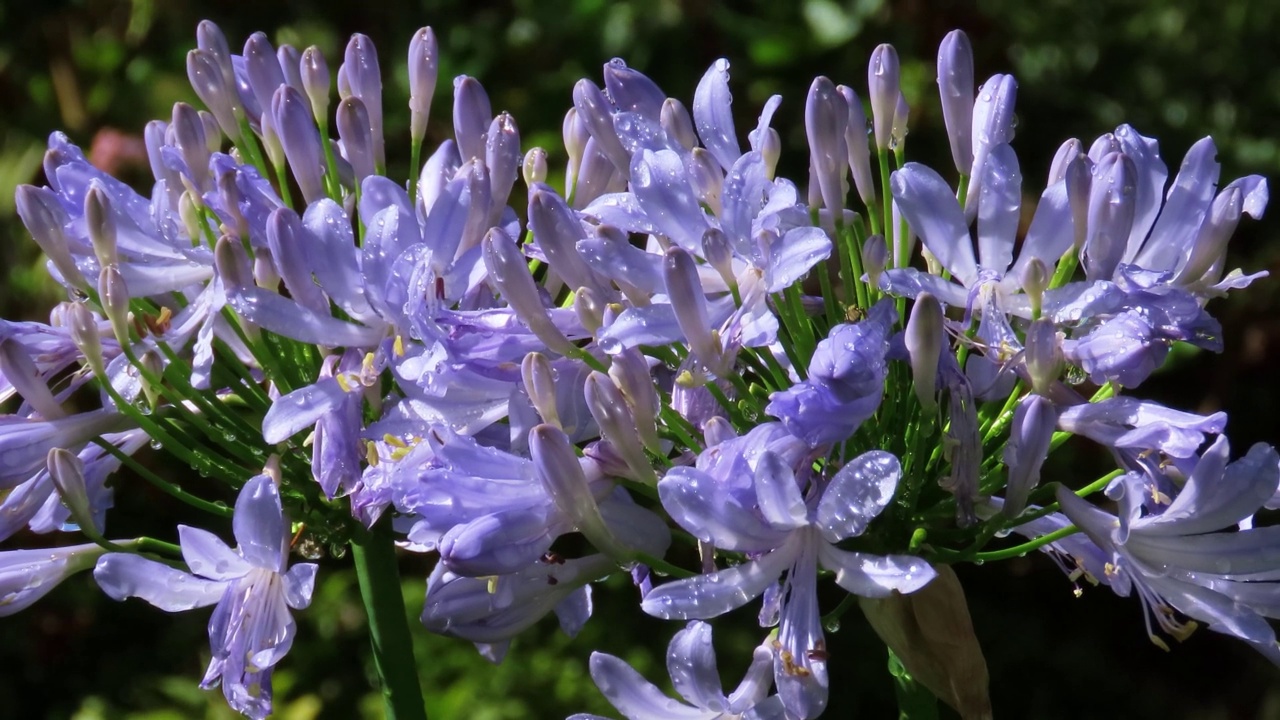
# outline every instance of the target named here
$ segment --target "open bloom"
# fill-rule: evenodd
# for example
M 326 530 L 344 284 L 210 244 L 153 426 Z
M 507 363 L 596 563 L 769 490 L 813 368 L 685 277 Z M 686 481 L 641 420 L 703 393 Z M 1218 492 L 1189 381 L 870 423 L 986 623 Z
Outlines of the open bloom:
M 647 595 L 641 607 L 650 614 L 667 619 L 711 618 L 735 609 L 774 587 L 780 622 L 774 679 L 789 714 L 804 718 L 817 717 L 827 701 L 826 653 L 817 600 L 818 566 L 834 571 L 837 584 L 854 595 L 883 598 L 895 591 L 909 593 L 923 587 L 936 573 L 924 559 L 906 555 L 879 556 L 839 549 L 835 543 L 861 534 L 892 498 L 902 472 L 897 457 L 882 451 L 870 451 L 850 461 L 826 483 L 805 470 L 810 465 L 778 439 L 781 423 L 768 423 L 741 438 L 723 443 L 703 453 L 714 457 L 701 468 L 673 468 L 659 484 L 660 499 L 674 520 L 700 540 L 753 558 L 739 565 L 659 586 Z
M 589 660 L 592 679 L 615 708 L 630 720 L 667 720 L 673 718 L 692 720 L 782 720 L 786 715 L 779 696 L 766 697 L 770 688 L 769 671 L 773 662 L 773 651 L 766 645 L 758 646 L 753 654 L 753 660 L 738 688 L 728 697 L 723 693 L 711 638 L 711 626 L 704 622 L 692 621 L 672 639 L 667 652 L 667 665 L 674 687 L 687 704 L 670 699 L 619 657 L 595 651 Z M 576 714 L 568 720 L 602 720 L 598 715 Z
M 298 564 L 286 570 L 288 535 L 278 490 L 269 475 L 258 475 L 243 487 L 235 506 L 234 533 L 239 546 L 234 551 L 212 533 L 188 526 L 178 526 L 183 556 L 192 573 L 187 573 L 137 555 L 110 552 L 100 559 L 93 575 L 106 594 L 118 600 L 136 596 L 169 613 L 217 604 L 208 628 L 213 656 L 201 685 L 208 689 L 220 683 L 229 706 L 256 720 L 267 717 L 271 711 L 271 669 L 290 649 L 296 628 L 288 608 L 303 609 L 310 604 L 317 564 Z

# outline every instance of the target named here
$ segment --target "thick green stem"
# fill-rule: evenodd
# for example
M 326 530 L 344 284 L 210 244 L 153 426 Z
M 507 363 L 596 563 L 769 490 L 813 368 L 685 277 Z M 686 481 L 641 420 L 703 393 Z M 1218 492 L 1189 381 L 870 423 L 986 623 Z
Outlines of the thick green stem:
M 388 720 L 427 720 L 400 582 L 394 543 L 387 524 L 383 523 L 371 531 L 360 535 L 351 541 L 352 553 L 362 598 L 366 609 L 373 652 Z

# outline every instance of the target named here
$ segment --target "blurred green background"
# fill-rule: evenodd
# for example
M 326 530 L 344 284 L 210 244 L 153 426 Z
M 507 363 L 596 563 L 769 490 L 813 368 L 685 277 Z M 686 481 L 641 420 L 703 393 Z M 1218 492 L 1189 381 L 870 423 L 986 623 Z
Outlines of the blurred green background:
M 441 78 L 467 73 L 483 80 L 496 109 L 514 113 L 527 145 L 544 145 L 557 165 L 560 124 L 578 77 L 598 78 L 602 63 L 619 55 L 688 104 L 701 72 L 717 57 L 730 58 L 739 127 L 746 129 L 765 98 L 779 92 L 786 98 L 775 124 L 784 140 L 783 175 L 804 179 L 803 96 L 816 73 L 863 90 L 869 51 L 881 41 L 897 46 L 912 112 L 909 157 L 950 168 L 933 79 L 936 44 L 950 28 L 963 28 L 974 42 L 979 78 L 1010 71 L 1019 78 L 1017 141 L 1027 191 L 1038 194 L 1054 151 L 1067 136 L 1090 140 L 1124 121 L 1157 138 L 1172 175 L 1189 145 L 1207 133 L 1217 139 L 1225 180 L 1253 172 L 1277 178 L 1280 167 L 1280 4 L 1269 2 L 1159 2 L 1075 0 L 889 3 L 882 0 L 711 3 L 696 0 L 424 2 L 82 0 L 2 3 L 0 9 L 0 316 L 43 320 L 58 297 L 12 208 L 17 183 L 39 182 L 44 137 L 63 129 L 101 165 L 145 189 L 148 176 L 140 132 L 147 119 L 168 116 L 173 101 L 196 101 L 186 82 L 184 59 L 200 18 L 214 19 L 237 49 L 252 30 L 264 30 L 275 44 L 319 45 L 336 72 L 342 47 L 352 31 L 369 34 L 381 50 L 390 172 L 403 178 L 408 170 L 405 52 L 413 29 L 430 23 L 441 41 Z M 1080 599 L 1047 557 L 960 569 L 990 669 L 998 718 L 1280 718 L 1280 674 L 1245 646 L 1203 631 L 1167 654 L 1146 641 L 1138 602 L 1088 588 Z M 34 608 L 0 622 L 0 718 L 233 718 L 219 695 L 196 686 L 207 658 L 206 611 L 170 616 L 137 602 L 114 604 L 82 576 L 67 582 Z M 636 607 L 635 591 L 619 580 L 597 591 L 597 616 L 577 640 L 566 639 L 549 621 L 517 641 L 503 666 L 487 665 L 465 644 L 414 631 L 419 665 L 435 718 L 557 718 L 579 710 L 611 714 L 588 678 L 585 664 L 592 648 L 621 654 L 652 679 L 665 678 L 662 652 L 677 626 L 644 617 Z M 1227 410 L 1236 454 L 1258 441 L 1277 442 L 1277 354 L 1280 350 L 1280 290 L 1266 281 L 1211 307 L 1224 324 L 1227 349 L 1223 356 L 1181 355 L 1138 393 L 1191 411 Z M 298 614 L 298 641 L 276 674 L 278 718 L 380 718 L 355 577 L 342 559 L 326 558 L 312 609 Z M 827 718 L 896 716 L 882 647 L 856 613 L 831 637 L 832 702 Z M 173 523 L 197 519 L 127 478 L 111 521 L 112 534 L 172 537 Z M 1280 272 L 1280 224 L 1275 210 L 1262 222 L 1245 221 L 1232 246 L 1232 267 Z M 749 609 L 718 621 L 716 638 L 727 683 L 736 683 L 760 632 Z M 428 558 L 406 558 L 403 565 L 410 612 L 420 609 Z M 1107 459 L 1080 452 L 1045 469 L 1049 481 L 1103 466 Z M 442 80 L 433 111 L 432 142 L 449 134 L 449 83 Z M 27 535 L 10 540 L 6 547 L 58 542 Z

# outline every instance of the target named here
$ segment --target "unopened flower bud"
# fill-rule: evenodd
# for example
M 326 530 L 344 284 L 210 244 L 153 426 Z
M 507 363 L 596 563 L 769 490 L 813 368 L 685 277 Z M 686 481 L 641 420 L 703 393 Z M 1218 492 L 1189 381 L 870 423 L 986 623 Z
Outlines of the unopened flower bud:
M 44 419 L 51 420 L 64 417 L 65 413 L 42 377 L 39 370 L 26 349 L 21 343 L 10 337 L 0 339 L 0 374 L 19 395 Z
M 777 164 L 780 158 L 782 146 L 780 136 L 774 128 L 770 127 L 765 129 L 765 133 L 763 139 L 759 141 L 759 150 L 763 163 L 766 177 L 771 180 L 775 177 Z
M 1072 218 L 1074 232 L 1073 247 L 1077 253 L 1084 247 L 1088 232 L 1089 200 L 1092 190 L 1094 165 L 1088 156 L 1081 152 L 1068 162 L 1064 172 L 1067 196 Z
M 812 82 L 805 104 L 805 129 L 810 151 L 811 176 L 817 179 L 823 205 L 837 215 L 842 211 L 847 190 L 846 172 L 848 157 L 846 134 L 849 113 L 846 100 L 828 78 L 819 76 Z
M 98 321 L 91 310 L 82 302 L 70 303 L 68 311 L 68 323 L 71 339 L 93 372 L 96 377 L 105 377 L 105 370 L 103 354 L 98 326 Z
M 1020 280 L 1023 289 L 1027 294 L 1031 305 L 1033 318 L 1039 318 L 1041 311 L 1043 295 L 1047 289 L 1050 279 L 1050 272 L 1045 262 L 1038 257 L 1031 257 L 1023 267 Z
M 620 173 L 626 175 L 630 173 L 630 156 L 622 145 L 614 128 L 610 104 L 599 88 L 589 80 L 584 78 L 578 81 L 573 90 L 574 105 L 578 110 L 578 115 L 602 151 Z
M 321 50 L 313 45 L 302 52 L 299 62 L 299 76 L 302 87 L 309 102 L 313 116 L 318 124 L 327 122 L 328 109 L 331 89 L 331 78 L 329 68 Z
M 104 313 L 112 325 L 113 331 L 121 346 L 127 347 L 131 343 L 128 325 L 130 297 L 124 280 L 117 265 L 105 265 L 100 272 L 98 289 Z
M 872 107 L 874 134 L 877 146 L 881 151 L 891 148 L 892 129 L 900 96 L 899 59 L 895 49 L 891 45 L 882 44 L 873 51 L 869 64 L 868 81 L 870 99 Z
M 289 164 L 308 204 L 327 197 L 323 181 L 324 159 L 319 132 L 301 94 L 288 85 L 279 87 L 273 97 L 271 109 L 275 126 Z
M 198 49 L 189 51 L 187 58 L 187 71 L 189 80 L 197 95 L 213 114 L 221 131 L 237 143 L 241 137 L 235 110 L 238 106 L 238 99 L 234 97 L 235 91 L 234 86 L 226 82 L 217 58 L 208 51 Z
M 347 160 L 351 163 L 357 185 L 362 183 L 365 178 L 376 173 L 373 144 L 368 113 L 363 101 L 357 97 L 351 96 L 340 101 L 337 108 L 336 121 L 339 135 L 342 140 Z
M 509 113 L 503 112 L 496 116 L 490 125 L 486 138 L 486 148 L 484 160 L 489 172 L 491 207 L 489 219 L 491 224 L 497 224 L 518 176 L 521 159 L 520 152 L 520 134 L 513 118 Z
M 198 111 L 193 107 L 185 103 L 175 103 L 169 128 L 172 133 L 176 145 L 191 175 L 191 179 L 197 188 L 208 189 L 210 151 L 204 123 Z
M 577 108 L 571 108 L 567 111 L 562 128 L 562 137 L 568 158 L 568 162 L 566 170 L 566 197 L 573 193 L 577 183 L 577 179 L 585 153 L 586 146 L 590 138 L 588 130 L 579 117 Z
M 534 467 L 539 480 L 559 509 L 570 518 L 575 528 L 585 536 L 598 550 L 616 559 L 628 559 L 631 553 L 615 539 L 606 525 L 590 489 L 586 476 L 567 436 L 559 428 L 544 424 L 531 429 L 529 444 Z
M 460 156 L 464 162 L 472 158 L 485 158 L 485 134 L 493 117 L 491 106 L 487 93 L 476 79 L 468 76 L 460 76 L 454 80 L 454 96 L 453 117 L 455 136 Z
M 345 52 L 343 68 L 352 95 L 361 99 L 365 105 L 369 118 L 375 163 L 377 167 L 382 167 L 385 163 L 382 102 L 382 80 L 376 50 L 369 36 L 357 33 L 352 35 Z
M 861 99 L 853 89 L 847 86 L 841 85 L 836 88 L 845 99 L 849 114 L 846 126 L 846 143 L 849 163 L 855 186 L 862 201 L 868 206 L 874 205 L 876 195 L 876 191 L 871 169 L 866 115 Z
M 555 192 L 544 186 L 536 188 L 530 193 L 528 211 L 529 225 L 549 264 L 573 291 L 588 286 L 601 293 L 601 298 L 608 297 L 595 275 L 577 250 L 578 241 L 586 238 L 579 218 Z
M 282 44 L 276 51 L 277 59 L 286 83 L 305 95 L 306 89 L 301 77 L 301 52 L 294 46 L 287 44 Z
M 678 100 L 674 98 L 667 98 L 663 103 L 660 116 L 660 124 L 667 135 L 687 150 L 691 150 L 699 146 L 698 140 L 691 117 L 685 106 Z
M 86 193 L 84 203 L 84 218 L 92 245 L 100 266 L 104 267 L 118 263 L 117 244 L 117 230 L 116 221 L 110 198 L 98 183 L 94 182 Z
M 223 134 L 217 120 L 211 112 L 203 111 L 199 111 L 200 118 L 205 130 L 205 136 L 208 146 L 208 150 L 210 154 L 221 151 L 223 139 Z
M 725 176 L 718 163 L 710 152 L 703 148 L 695 148 L 690 154 L 686 163 L 690 186 L 693 188 L 699 201 L 706 204 L 717 216 L 721 211 L 721 198 Z
M 945 124 L 955 165 L 960 175 L 970 175 L 973 161 L 972 139 L 975 73 L 972 47 L 966 34 L 960 30 L 953 30 L 945 36 L 939 48 L 937 63 L 937 79 Z
M 718 338 L 711 330 L 705 296 L 698 276 L 696 262 L 690 254 L 676 245 L 667 250 L 664 263 L 664 281 L 678 324 L 694 356 L 714 372 L 723 364 L 723 352 Z
M 574 307 L 580 322 L 589 333 L 594 334 L 602 327 L 604 319 L 604 305 L 594 290 L 589 287 L 584 287 L 577 290 L 574 297 Z
M 1124 255 L 1134 221 L 1136 208 L 1135 187 L 1137 172 L 1133 160 L 1121 153 L 1109 153 L 1097 166 L 1088 204 L 1088 231 L 1084 248 L 1084 264 L 1087 276 L 1090 280 L 1108 280 L 1112 278 Z
M 1105 157 L 1110 154 L 1124 152 L 1124 147 L 1114 133 L 1105 133 L 1097 138 L 1091 145 L 1087 156 L 1096 164 L 1100 164 Z
M 556 399 L 555 374 L 549 361 L 543 353 L 529 352 L 524 358 L 521 364 L 521 376 L 526 391 L 534 407 L 542 418 L 543 422 L 562 429 Z
M 722 416 L 713 416 L 705 421 L 702 426 L 702 433 L 708 448 L 715 446 L 739 437 L 728 419 Z
M 925 410 L 932 410 L 936 405 L 937 372 L 944 336 L 942 306 L 932 294 L 924 292 L 917 297 L 911 310 L 904 337 L 904 341 L 910 357 L 916 396 Z
M 1026 335 L 1024 353 L 1026 369 L 1035 393 L 1047 396 L 1062 371 L 1064 359 L 1057 328 L 1049 318 L 1041 318 L 1031 323 Z
M 420 143 L 425 136 L 431 107 L 438 78 L 438 47 L 436 37 L 431 27 L 423 27 L 415 33 L 410 43 L 408 55 L 408 68 L 410 95 L 409 106 L 411 113 L 411 137 L 414 143 Z
M 51 448 L 48 453 L 46 461 L 49 474 L 63 505 L 69 510 L 72 520 L 83 530 L 97 534 L 101 532 L 101 528 L 97 526 L 89 498 L 84 473 L 83 463 L 75 453 L 63 448 Z
M 545 183 L 548 175 L 547 152 L 542 148 L 536 147 L 529 150 L 525 155 L 522 165 L 522 176 L 526 186 L 530 188 L 537 183 Z
M 896 105 L 890 144 L 891 149 L 896 149 L 905 141 L 908 131 L 910 109 L 904 94 L 900 93 L 897 104 Z
M 240 240 L 233 236 L 224 234 L 217 241 L 214 252 L 215 270 L 227 288 L 228 292 L 232 292 L 253 286 L 253 276 L 250 261 Z
M 1012 75 L 997 75 L 991 77 L 979 90 L 973 113 L 973 164 L 971 170 L 971 181 L 965 201 L 966 219 L 971 219 L 976 211 L 981 193 L 982 166 L 991 150 L 1000 145 L 1009 143 L 1013 140 L 1014 117 L 1017 84 Z
M 1010 429 L 1010 438 L 1005 450 L 1003 459 L 1009 470 L 1004 503 L 1000 513 L 1009 518 L 1015 518 L 1025 509 L 1030 493 L 1039 483 L 1041 468 L 1048 455 L 1052 438 L 1056 430 L 1057 412 L 1052 401 L 1040 394 L 1032 393 L 1025 396 L 1016 407 Z
M 593 201 L 613 188 L 616 178 L 627 176 L 619 174 L 614 164 L 602 150 L 595 137 L 586 142 L 583 158 L 573 191 L 573 207 L 580 209 L 585 207 Z
M 482 243 L 485 264 L 491 281 L 515 313 L 547 347 L 562 355 L 571 355 L 579 350 L 552 321 L 541 301 L 535 281 L 529 271 L 525 258 L 509 235 L 500 228 L 496 227 L 489 230 Z
M 726 234 L 720 228 L 710 227 L 703 233 L 702 244 L 704 257 L 707 261 L 718 273 L 728 287 L 732 288 L 736 287 L 737 282 L 732 263 L 733 257 L 731 244 Z
M 609 376 L 622 393 L 631 409 L 636 429 L 644 446 L 655 454 L 661 454 L 662 450 L 656 427 L 656 419 L 660 409 L 660 402 L 651 375 L 648 361 L 638 348 L 627 348 L 613 356 L 609 371 Z
M 636 429 L 637 423 L 625 399 L 608 375 L 594 371 L 587 379 L 584 390 L 586 403 L 601 430 L 601 435 L 621 456 L 634 479 L 650 484 L 656 483 L 657 478 L 640 442 Z
M 51 190 L 30 185 L 19 185 L 15 195 L 16 208 L 22 221 L 37 244 L 67 284 L 85 289 L 88 285 L 74 261 L 64 231 L 68 218 L 57 197 Z
M 647 76 L 627 66 L 621 58 L 614 58 L 604 65 L 603 74 L 606 90 L 614 105 L 624 112 L 636 113 L 651 121 L 659 121 L 663 105 L 666 99 L 665 93 Z
M 867 276 L 868 283 L 872 287 L 878 287 L 881 273 L 886 269 L 889 258 L 889 251 L 887 243 L 882 234 L 875 234 L 867 237 L 861 249 L 862 267 Z
M 459 169 L 457 177 L 466 179 L 466 191 L 469 201 L 460 241 L 456 253 L 461 254 L 479 244 L 488 228 L 494 224 L 489 221 L 492 204 L 490 173 L 482 158 L 471 158 Z
M 277 87 L 286 82 L 275 51 L 264 32 L 255 32 L 246 41 L 243 52 L 245 70 L 252 93 L 261 108 L 269 108 L 272 97 Z
M 242 237 L 248 237 L 250 230 L 247 222 L 240 209 L 243 195 L 236 182 L 236 171 L 232 169 L 227 169 L 218 175 L 216 179 L 216 189 L 227 214 L 231 216 L 231 228 L 238 235 Z
M 1046 187 L 1050 187 L 1066 178 L 1068 166 L 1077 157 L 1084 154 L 1082 144 L 1077 138 L 1070 138 L 1061 144 L 1056 152 L 1051 164 Z

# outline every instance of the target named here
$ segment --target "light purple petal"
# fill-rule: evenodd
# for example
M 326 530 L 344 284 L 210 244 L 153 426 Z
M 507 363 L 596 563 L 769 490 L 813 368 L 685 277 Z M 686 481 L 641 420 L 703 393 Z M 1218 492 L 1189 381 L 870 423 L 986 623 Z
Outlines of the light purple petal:
M 312 597 L 318 565 L 314 563 L 299 563 L 292 566 L 283 577 L 284 583 L 284 594 L 286 602 L 290 608 L 301 610 L 309 606 Z
M 817 227 L 792 228 L 771 248 L 770 257 L 765 269 L 767 277 L 767 290 L 771 293 L 780 292 L 803 277 L 820 261 L 830 256 L 833 244 L 825 231 Z
M 311 204 L 303 214 L 303 224 L 316 239 L 317 245 L 309 250 L 307 256 L 311 261 L 311 268 L 319 284 L 334 302 L 355 319 L 364 319 L 370 316 L 371 310 L 363 294 L 364 281 L 360 271 L 351 220 L 342 207 L 332 200 L 325 198 Z
M 807 524 L 807 509 L 792 469 L 774 452 L 767 450 L 759 456 L 754 475 L 754 485 L 761 513 L 772 528 L 783 531 L 796 529 Z
M 889 269 L 881 273 L 878 288 L 894 296 L 916 298 L 921 292 L 929 292 L 945 305 L 953 307 L 963 307 L 967 305 L 968 296 L 964 288 L 956 283 L 935 275 L 912 268 Z
M 335 378 L 320 378 L 316 383 L 296 390 L 275 400 L 262 421 L 263 440 L 269 444 L 281 443 L 302 430 L 313 425 L 322 417 L 335 410 L 348 396 Z
M 718 59 L 706 72 L 696 88 L 692 113 L 698 134 L 704 145 L 724 168 L 732 167 L 741 154 L 736 135 L 731 108 L 732 96 L 728 86 L 729 74 L 729 62 L 725 59 Z
M 1274 448 L 1262 443 L 1255 444 L 1244 458 L 1227 465 L 1229 447 L 1225 436 L 1220 436 L 1201 457 L 1182 490 L 1164 513 L 1138 521 L 1135 525 L 1143 535 L 1190 535 L 1209 532 L 1229 527 L 1258 511 L 1262 504 L 1274 495 L 1280 482 L 1280 460 Z
M 270 476 L 263 474 L 250 479 L 241 490 L 236 502 L 233 520 L 233 529 L 240 553 L 253 565 L 280 573 L 284 572 L 288 541 L 287 530 L 277 487 Z
M 201 529 L 179 524 L 178 530 L 184 560 L 195 575 L 212 580 L 224 581 L 241 577 L 249 572 L 252 566 L 214 534 Z
M 1125 262 L 1130 261 L 1137 253 L 1160 211 L 1168 170 L 1159 153 L 1158 142 L 1153 138 L 1141 136 L 1131 126 L 1124 124 L 1116 129 L 1115 136 L 1123 152 L 1132 159 L 1136 170 L 1135 209 L 1133 224 L 1126 246 Z
M 992 148 L 981 170 L 983 174 L 983 187 L 979 197 L 978 216 L 977 220 L 979 253 L 982 269 L 1002 274 L 1008 269 L 1013 257 L 1013 249 L 1020 218 L 1022 178 L 1016 154 L 1006 143 Z
M 831 545 L 823 544 L 819 548 L 819 564 L 826 569 L 836 571 L 836 583 L 849 592 L 862 597 L 880 598 L 889 596 L 892 592 L 911 593 L 923 587 L 936 576 L 936 572 L 929 563 L 922 558 L 908 555 L 895 555 L 881 556 L 841 550 Z
M 604 194 L 592 201 L 586 208 L 581 211 L 582 215 L 595 218 L 600 224 L 613 226 L 632 233 L 647 234 L 658 234 L 662 231 L 645 212 L 633 192 Z
M 893 173 L 890 182 L 894 199 L 907 221 L 942 265 L 967 287 L 977 279 L 977 269 L 967 225 L 959 205 L 951 189 L 940 175 L 926 166 L 916 163 L 907 163 L 903 168 Z
M 667 583 L 651 590 L 642 603 L 642 609 L 648 614 L 665 619 L 703 619 L 718 616 L 745 604 L 758 596 L 794 563 L 797 552 L 797 543 L 792 542 L 755 560 L 712 573 Z
M 716 714 L 692 708 L 664 695 L 658 688 L 646 680 L 628 664 L 616 657 L 604 653 L 593 652 L 589 664 L 592 678 L 602 693 L 619 712 L 631 720 L 707 720 Z
M 785 541 L 787 534 L 766 524 L 761 516 L 737 494 L 724 487 L 709 474 L 695 468 L 677 467 L 669 470 L 658 486 L 663 505 L 674 521 L 697 538 L 728 550 L 744 552 L 759 552 L 774 549 Z
M 1213 200 L 1220 175 L 1220 165 L 1216 160 L 1217 150 L 1211 137 L 1205 137 L 1192 146 L 1184 157 L 1179 171 L 1168 191 L 1164 205 L 1146 243 L 1133 261 L 1145 269 L 1163 271 L 1175 270 L 1180 261 L 1184 261 L 1190 251 Z
M 711 626 L 702 621 L 691 621 L 686 628 L 677 633 L 670 643 L 667 653 L 667 666 L 675 691 L 696 708 L 724 712 L 726 703 L 721 684 L 712 638 Z
M 283 336 L 303 342 L 331 347 L 370 347 L 377 344 L 386 333 L 385 329 L 363 327 L 326 315 L 321 315 L 273 292 L 257 287 L 228 288 L 228 301 L 237 313 L 254 324 Z
M 1038 203 L 1017 261 L 1006 277 L 1013 282 L 1020 283 L 1025 268 L 1032 258 L 1039 258 L 1050 268 L 1054 268 L 1058 260 L 1072 244 L 1074 237 L 1074 228 L 1065 179 L 1049 187 L 1043 192 Z
M 702 235 L 708 227 L 705 216 L 691 185 L 680 156 L 672 150 L 654 152 L 645 150 L 633 157 L 630 170 L 631 188 L 641 207 L 663 234 L 691 253 L 701 254 Z
M 138 597 L 167 612 L 178 612 L 211 605 L 219 601 L 228 583 L 202 579 L 155 561 L 136 555 L 120 553 L 110 553 L 100 558 L 94 572 L 94 578 L 106 594 L 116 600 Z
M 818 505 L 816 519 L 819 530 L 827 541 L 834 543 L 849 537 L 860 535 L 892 499 L 901 475 L 900 463 L 893 454 L 882 451 L 870 451 L 854 459 L 839 470 L 826 489 Z

